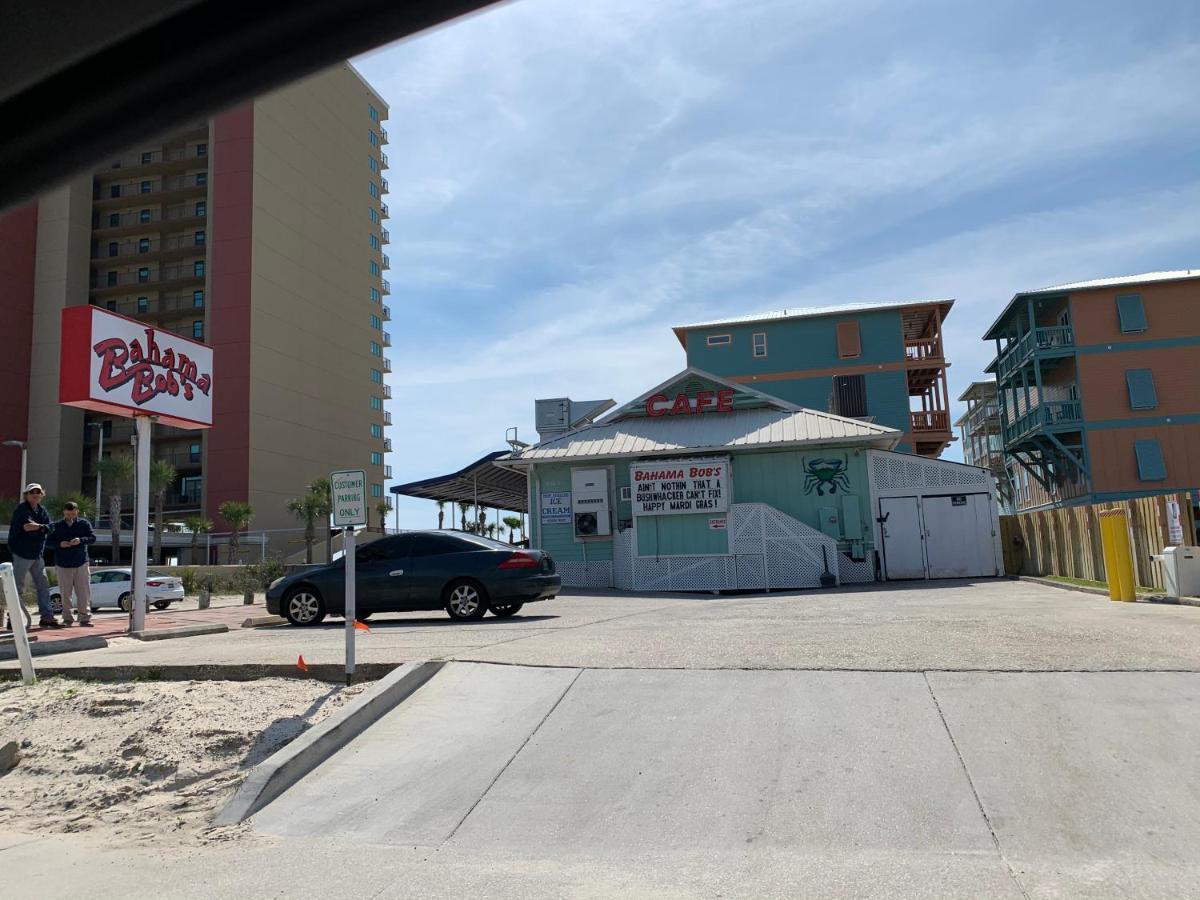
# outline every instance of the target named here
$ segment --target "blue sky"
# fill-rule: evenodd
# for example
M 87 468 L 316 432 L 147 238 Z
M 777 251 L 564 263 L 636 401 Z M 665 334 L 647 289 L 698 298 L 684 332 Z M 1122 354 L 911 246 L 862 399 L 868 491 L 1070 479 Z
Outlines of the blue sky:
M 519 0 L 355 60 L 389 104 L 390 255 L 394 472 L 400 482 L 450 471 L 502 445 L 509 425 L 531 439 L 534 397 L 632 398 L 685 365 L 671 325 L 785 307 L 946 296 L 958 299 L 946 326 L 953 396 L 978 376 L 992 353 L 979 336 L 1016 291 L 1089 278 L 1200 265 L 1200 5 L 1193 2 L 1015 2 L 1011 3 L 698 0 L 647 3 L 642 0 Z M 405 528 L 436 524 L 431 502 L 404 500 L 400 511 Z

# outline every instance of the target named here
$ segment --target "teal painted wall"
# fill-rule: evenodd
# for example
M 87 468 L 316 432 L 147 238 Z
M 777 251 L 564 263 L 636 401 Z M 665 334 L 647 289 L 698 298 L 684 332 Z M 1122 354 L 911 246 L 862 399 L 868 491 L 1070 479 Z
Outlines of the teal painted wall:
M 764 381 L 747 380 L 743 383 L 806 408 L 828 411 L 832 386 L 832 374 L 804 377 L 803 371 L 904 363 L 905 355 L 900 311 L 879 311 L 852 315 L 779 321 L 724 328 L 697 329 L 688 333 L 687 364 L 723 377 L 741 378 L 797 372 L 796 378 Z M 907 376 L 904 369 L 864 373 L 869 413 L 876 423 L 907 432 L 910 427 Z M 863 355 L 845 361 L 837 357 L 836 325 L 849 321 L 858 321 Z M 760 332 L 767 333 L 768 357 L 755 359 L 752 353 L 752 334 Z M 707 335 L 729 333 L 733 339 L 729 345 L 709 347 L 706 342 Z M 896 448 L 906 453 L 912 450 L 907 443 Z
M 842 448 L 826 448 L 815 451 L 732 452 L 732 502 L 763 502 L 812 527 L 820 528 L 820 508 L 833 506 L 842 515 L 846 484 L 859 512 L 860 530 L 857 534 L 843 533 L 844 540 L 859 540 L 872 547 L 866 460 L 864 451 Z M 723 554 L 728 552 L 728 532 L 709 530 L 707 513 L 639 518 L 637 529 L 639 555 Z M 562 561 L 584 561 L 585 543 L 574 540 L 572 524 L 544 525 L 537 521 L 533 529 L 534 543 Z M 570 491 L 572 464 L 538 464 L 533 475 L 540 491 Z M 821 484 L 806 471 L 807 466 L 819 459 L 843 461 L 846 478 L 834 491 L 824 485 L 824 495 L 816 493 Z M 629 458 L 580 462 L 580 468 L 610 467 L 613 471 L 614 497 L 619 498 L 621 488 L 629 485 Z M 612 539 L 593 539 L 586 542 L 587 560 L 612 559 Z M 615 507 L 617 520 L 632 523 L 631 503 L 617 500 Z M 540 516 L 540 510 L 534 505 L 534 520 Z M 679 459 L 697 455 L 681 454 Z

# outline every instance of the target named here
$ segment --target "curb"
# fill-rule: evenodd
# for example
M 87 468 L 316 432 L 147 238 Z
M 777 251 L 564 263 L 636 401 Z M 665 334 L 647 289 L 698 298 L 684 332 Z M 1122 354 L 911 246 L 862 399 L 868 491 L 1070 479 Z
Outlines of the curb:
M 1035 576 L 1021 576 L 1014 576 L 1017 580 L 1065 590 L 1091 594 L 1108 598 L 1109 594 L 1108 589 L 1065 583 Z M 1200 598 L 1185 597 L 1173 598 L 1165 598 L 1158 594 L 1136 593 L 1137 602 L 1150 602 L 1169 605 L 1180 605 L 1200 607 Z
M 29 645 L 32 656 L 37 657 L 87 650 L 103 648 L 108 646 L 108 640 L 101 635 L 91 635 L 44 642 L 31 640 Z M 16 660 L 17 656 L 15 645 L 5 642 L 0 648 L 0 661 Z
M 136 664 L 69 666 L 39 665 L 38 671 L 39 678 L 52 676 L 108 682 L 139 680 L 164 681 L 215 680 L 234 681 L 250 681 L 266 678 L 291 678 L 344 684 L 345 672 L 343 664 L 309 664 L 309 672 L 300 672 L 294 662 L 271 664 L 257 663 L 235 664 L 192 664 L 172 665 Z M 355 682 L 376 681 L 384 678 L 398 667 L 396 663 L 361 663 L 356 666 Z M 20 670 L 15 667 L 0 668 L 0 681 L 20 679 Z
M 273 615 L 258 616 L 250 617 L 242 621 L 241 628 L 254 628 L 274 626 L 287 624 L 287 619 L 281 616 Z
M 128 636 L 141 641 L 155 641 L 229 632 L 229 627 L 224 624 L 205 624 L 146 630 L 138 632 L 130 632 Z
M 402 664 L 346 707 L 300 736 L 254 768 L 235 794 L 213 819 L 214 826 L 240 824 L 275 799 L 426 683 L 446 664 L 441 661 Z

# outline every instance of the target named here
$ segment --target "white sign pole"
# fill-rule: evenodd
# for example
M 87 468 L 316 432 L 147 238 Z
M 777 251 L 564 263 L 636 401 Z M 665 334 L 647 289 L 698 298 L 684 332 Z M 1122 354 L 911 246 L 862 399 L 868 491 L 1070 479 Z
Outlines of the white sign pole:
M 136 487 L 132 571 L 132 613 L 130 631 L 137 634 L 144 630 L 146 606 L 146 582 L 150 485 L 151 417 L 139 416 L 135 418 L 137 439 L 136 456 Z
M 346 528 L 343 532 L 343 545 L 345 565 L 345 670 L 347 687 L 351 684 L 355 668 L 355 622 L 356 612 L 355 545 L 353 528 Z
M 23 681 L 27 685 L 34 683 L 36 679 L 25 623 L 24 611 L 21 607 L 21 599 L 16 585 L 12 563 L 0 563 L 0 592 L 3 596 L 12 628 Z

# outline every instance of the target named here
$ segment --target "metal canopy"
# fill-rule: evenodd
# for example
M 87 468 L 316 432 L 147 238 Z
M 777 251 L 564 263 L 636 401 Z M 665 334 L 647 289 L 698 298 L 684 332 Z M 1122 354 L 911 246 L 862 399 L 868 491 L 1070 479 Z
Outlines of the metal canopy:
M 390 491 L 394 494 L 453 503 L 464 502 L 522 513 L 528 512 L 528 497 L 527 478 L 524 473 L 497 467 L 493 461 L 507 455 L 510 451 L 498 451 L 487 455 L 457 472 L 391 487 Z

